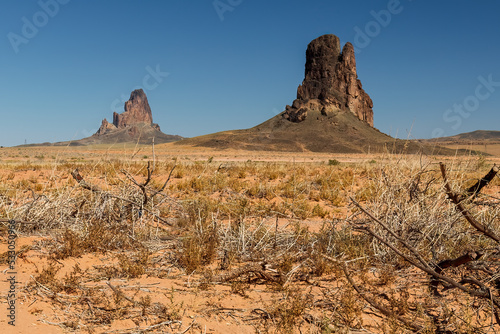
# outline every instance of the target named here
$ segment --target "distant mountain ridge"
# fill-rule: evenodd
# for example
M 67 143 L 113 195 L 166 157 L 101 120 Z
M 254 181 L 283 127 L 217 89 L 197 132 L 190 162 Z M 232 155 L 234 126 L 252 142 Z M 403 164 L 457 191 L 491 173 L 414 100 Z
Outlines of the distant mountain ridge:
M 496 141 L 500 142 L 500 131 L 492 130 L 478 130 L 470 132 L 464 133 L 451 136 L 445 137 L 434 138 L 425 140 L 431 142 L 465 142 L 470 143 L 470 141 L 487 141 L 496 142 Z

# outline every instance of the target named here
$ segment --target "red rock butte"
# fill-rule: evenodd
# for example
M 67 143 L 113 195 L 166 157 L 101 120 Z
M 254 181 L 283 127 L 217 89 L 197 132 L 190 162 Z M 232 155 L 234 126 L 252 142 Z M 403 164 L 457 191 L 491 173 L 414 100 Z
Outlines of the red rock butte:
M 124 107 L 124 111 L 121 115 L 115 112 L 113 114 L 113 123 L 117 128 L 121 128 L 137 123 L 143 123 L 151 125 L 153 123 L 152 114 L 146 95 L 142 89 L 138 89 L 133 91 L 130 96 L 130 99 L 125 103 Z
M 283 112 L 249 129 L 225 131 L 181 140 L 173 145 L 187 145 L 193 147 L 211 147 L 219 149 L 228 149 L 266 151 L 358 153 L 379 153 L 394 152 L 440 154 L 456 154 L 453 150 L 427 146 L 414 142 L 392 138 L 373 127 L 373 101 L 363 89 L 357 74 L 354 49 L 351 43 L 346 43 L 342 48 L 338 37 L 332 34 L 318 37 L 309 43 L 306 50 L 305 75 L 297 90 L 297 96 L 290 107 L 288 104 Z
M 124 112 L 120 114 L 116 112 L 113 113 L 113 123 L 109 123 L 106 118 L 103 120 L 101 126 L 95 135 L 98 136 L 120 129 L 131 128 L 131 134 L 135 135 L 137 125 L 145 125 L 150 126 L 157 130 L 161 130 L 158 124 L 153 123 L 152 112 L 146 95 L 142 89 L 137 89 L 132 92 L 128 101 L 125 102 L 124 108 Z
M 150 144 L 154 141 L 156 143 L 165 143 L 183 139 L 179 136 L 164 134 L 160 129 L 159 125 L 153 122 L 152 112 L 145 92 L 141 89 L 137 89 L 132 92 L 129 99 L 124 105 L 124 112 L 120 114 L 116 112 L 113 113 L 113 122 L 109 123 L 107 119 L 103 119 L 99 130 L 92 136 L 71 143 L 75 145 L 84 145 L 104 143 L 133 142 L 144 144 Z
M 367 93 L 363 90 L 362 85 L 357 76 L 355 55 L 353 46 L 349 42 L 345 44 L 341 53 L 339 38 L 331 33 L 319 37 L 310 42 L 306 51 L 305 78 L 297 90 L 297 98 L 291 106 L 287 105 L 283 118 L 293 122 L 301 122 L 306 118 L 309 110 L 319 109 L 323 115 L 340 110 L 349 110 L 360 119 L 364 121 L 373 127 L 373 102 Z

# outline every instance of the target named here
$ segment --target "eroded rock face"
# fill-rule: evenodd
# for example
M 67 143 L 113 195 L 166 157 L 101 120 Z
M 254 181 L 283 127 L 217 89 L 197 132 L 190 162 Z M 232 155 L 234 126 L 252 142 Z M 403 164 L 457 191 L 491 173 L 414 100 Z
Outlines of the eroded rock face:
M 161 132 L 159 125 L 152 122 L 152 114 L 146 95 L 142 89 L 132 91 L 130 98 L 124 105 L 124 112 L 120 114 L 113 112 L 113 122 L 109 123 L 106 118 L 103 120 L 99 129 L 93 136 L 99 136 L 123 129 L 127 129 L 127 133 L 132 137 L 136 136 L 140 132 L 138 128 L 143 128 L 143 126 L 150 127 Z
M 291 106 L 287 106 L 283 117 L 293 122 L 302 122 L 307 116 L 309 101 L 315 100 L 319 101 L 321 113 L 326 115 L 330 110 L 349 110 L 362 120 L 373 126 L 373 104 L 371 98 L 363 89 L 360 81 L 357 77 L 354 49 L 351 43 L 346 43 L 341 52 L 339 37 L 330 34 L 321 36 L 311 42 L 308 46 L 306 53 L 305 76 L 303 83 L 297 88 L 297 98 Z
M 106 132 L 116 130 L 116 126 L 113 124 L 108 122 L 106 118 L 104 118 L 99 129 L 96 133 L 97 136 L 105 134 Z
M 123 113 L 119 114 L 115 112 L 113 114 L 113 124 L 118 128 L 124 128 L 130 125 L 139 123 L 152 124 L 152 114 L 146 95 L 142 89 L 138 89 L 133 91 L 130 96 L 130 99 L 125 103 L 124 108 L 125 111 Z

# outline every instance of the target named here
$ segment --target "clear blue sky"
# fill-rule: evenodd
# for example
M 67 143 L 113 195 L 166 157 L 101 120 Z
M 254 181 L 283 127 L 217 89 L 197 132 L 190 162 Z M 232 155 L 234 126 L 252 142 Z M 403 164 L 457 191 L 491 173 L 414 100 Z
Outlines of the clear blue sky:
M 29 143 L 50 142 L 82 138 L 95 132 L 103 118 L 111 119 L 113 110 L 123 112 L 122 95 L 127 97 L 134 88 L 144 85 L 155 119 L 165 133 L 190 137 L 218 131 L 252 127 L 281 112 L 295 98 L 297 87 L 303 79 L 306 47 L 311 40 L 323 34 L 336 34 L 343 43 L 350 41 L 357 47 L 358 75 L 374 103 L 375 128 L 394 136 L 407 137 L 409 129 L 413 138 L 430 138 L 433 134 L 448 135 L 480 129 L 500 130 L 500 2 L 493 0 L 476 1 L 452 0 L 403 0 L 377 1 L 217 0 L 218 11 L 213 0 L 40 0 L 0 0 L 1 65 L 0 78 L 0 145 L 7 146 Z M 149 73 L 158 70 L 157 81 Z

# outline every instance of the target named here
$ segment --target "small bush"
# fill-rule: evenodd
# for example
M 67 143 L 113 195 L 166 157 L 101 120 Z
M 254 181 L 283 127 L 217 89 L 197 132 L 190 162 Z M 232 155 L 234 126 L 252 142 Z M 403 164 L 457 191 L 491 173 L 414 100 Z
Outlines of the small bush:
M 203 266 L 211 264 L 217 257 L 217 250 L 220 243 L 219 237 L 215 226 L 209 227 L 208 224 L 204 224 L 198 223 L 196 227 L 187 233 L 187 235 L 183 241 L 181 248 L 177 254 L 179 262 L 186 270 L 189 274 Z
M 268 313 L 274 321 L 277 333 L 292 333 L 304 322 L 303 318 L 307 310 L 312 304 L 312 300 L 310 295 L 304 295 L 300 288 L 285 291 L 284 295 L 280 298 L 272 303 L 269 307 Z
M 329 214 L 328 210 L 326 210 L 323 208 L 318 204 L 317 204 L 313 207 L 312 212 L 312 216 L 314 216 L 324 218 Z
M 130 257 L 130 255 L 119 255 L 118 258 L 119 262 L 118 264 L 121 276 L 128 278 L 136 278 L 144 274 L 146 271 L 147 266 L 150 254 L 147 250 L 143 249 L 137 253 L 135 257 Z

